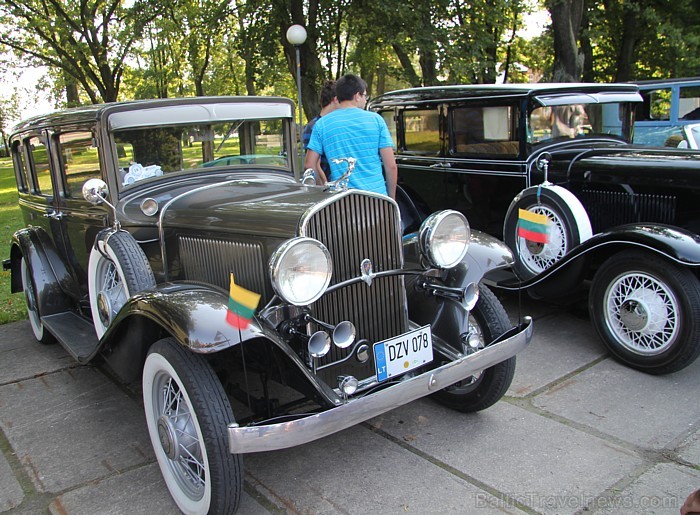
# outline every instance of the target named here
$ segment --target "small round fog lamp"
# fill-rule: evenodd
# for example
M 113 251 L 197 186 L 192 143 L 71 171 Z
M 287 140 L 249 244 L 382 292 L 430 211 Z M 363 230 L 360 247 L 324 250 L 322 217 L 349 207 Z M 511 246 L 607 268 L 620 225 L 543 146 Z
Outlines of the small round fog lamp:
M 338 378 L 339 382 L 339 387 L 343 394 L 348 396 L 354 394 L 357 390 L 358 385 L 358 381 L 355 377 L 351 376 L 341 376 Z

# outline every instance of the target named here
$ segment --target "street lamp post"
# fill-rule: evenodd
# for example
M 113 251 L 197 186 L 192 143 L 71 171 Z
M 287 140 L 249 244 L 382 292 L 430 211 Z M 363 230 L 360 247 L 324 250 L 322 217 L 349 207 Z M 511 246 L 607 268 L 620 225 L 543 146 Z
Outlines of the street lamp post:
M 289 43 L 295 46 L 296 58 L 296 73 L 298 92 L 299 126 L 299 151 L 301 164 L 300 169 L 300 173 L 303 172 L 304 152 L 302 138 L 303 125 L 302 110 L 301 70 L 300 69 L 301 64 L 300 55 L 300 46 L 306 41 L 307 35 L 306 29 L 302 25 L 296 24 L 289 27 L 286 33 L 286 37 Z

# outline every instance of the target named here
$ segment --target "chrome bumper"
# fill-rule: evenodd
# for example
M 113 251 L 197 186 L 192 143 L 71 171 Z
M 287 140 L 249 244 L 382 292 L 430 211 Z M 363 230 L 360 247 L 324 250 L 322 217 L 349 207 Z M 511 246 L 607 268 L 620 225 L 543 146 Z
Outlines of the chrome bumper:
M 478 352 L 449 363 L 380 391 L 313 415 L 287 422 L 263 425 L 240 427 L 236 424 L 229 424 L 228 431 L 230 452 L 234 454 L 275 450 L 301 445 L 337 432 L 447 387 L 463 379 L 512 357 L 525 348 L 531 340 L 533 330 L 532 319 L 525 316 L 523 323 L 503 339 Z

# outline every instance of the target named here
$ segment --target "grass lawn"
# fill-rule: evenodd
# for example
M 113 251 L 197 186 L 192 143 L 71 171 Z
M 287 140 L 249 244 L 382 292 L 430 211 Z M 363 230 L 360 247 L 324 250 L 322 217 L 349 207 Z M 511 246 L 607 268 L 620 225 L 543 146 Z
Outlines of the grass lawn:
M 11 159 L 7 158 L 0 158 L 0 258 L 4 260 L 9 257 L 11 236 L 14 232 L 24 226 L 17 202 L 18 198 Z M 10 272 L 0 271 L 0 325 L 26 318 L 26 306 L 23 293 L 10 294 Z

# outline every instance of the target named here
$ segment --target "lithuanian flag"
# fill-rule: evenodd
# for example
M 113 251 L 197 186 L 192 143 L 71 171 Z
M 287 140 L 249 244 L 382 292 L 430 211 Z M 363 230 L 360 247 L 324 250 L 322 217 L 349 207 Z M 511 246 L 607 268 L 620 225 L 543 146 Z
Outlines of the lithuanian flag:
M 548 228 L 549 220 L 546 215 L 534 213 L 523 209 L 519 209 L 518 229 L 517 232 L 518 236 L 524 238 L 529 241 L 540 243 L 548 243 Z
M 234 277 L 232 273 L 230 275 L 230 293 L 226 318 L 227 322 L 234 327 L 241 329 L 246 329 L 254 314 L 259 302 L 260 295 L 235 284 Z

